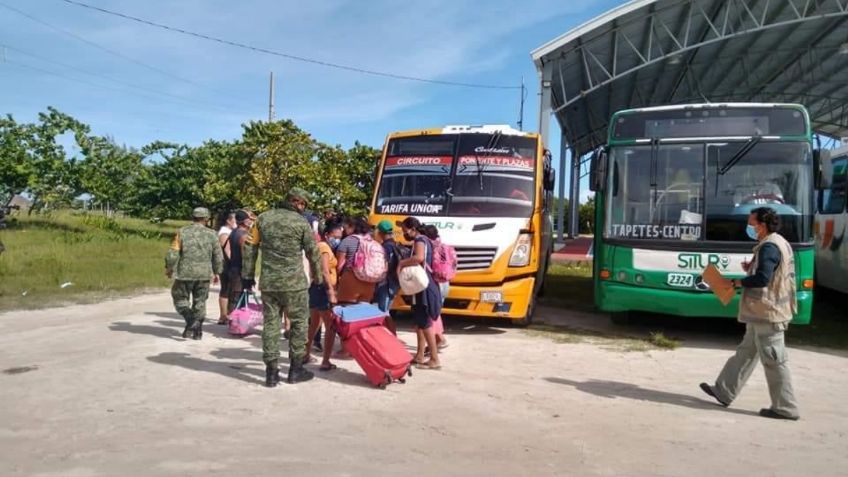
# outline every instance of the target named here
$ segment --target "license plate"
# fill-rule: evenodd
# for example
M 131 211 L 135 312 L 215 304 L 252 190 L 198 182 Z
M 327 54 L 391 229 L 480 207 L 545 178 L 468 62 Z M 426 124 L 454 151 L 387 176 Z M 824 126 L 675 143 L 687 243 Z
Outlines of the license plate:
M 667 277 L 667 284 L 672 287 L 691 288 L 694 284 L 694 276 L 689 274 L 671 273 Z
M 496 291 L 485 291 L 481 293 L 481 301 L 485 303 L 499 303 L 503 302 L 503 296 L 502 292 Z

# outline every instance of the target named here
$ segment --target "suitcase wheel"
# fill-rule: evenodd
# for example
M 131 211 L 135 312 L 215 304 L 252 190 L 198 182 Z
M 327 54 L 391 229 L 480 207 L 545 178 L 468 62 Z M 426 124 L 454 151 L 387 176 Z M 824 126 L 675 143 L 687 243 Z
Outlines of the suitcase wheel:
M 382 390 L 385 390 L 387 385 L 385 384 L 387 383 L 380 383 L 377 387 Z
M 411 366 L 407 368 L 406 374 L 410 377 L 412 376 L 412 370 Z
M 399 383 L 404 384 L 406 383 L 406 379 L 404 378 L 399 378 L 398 381 Z

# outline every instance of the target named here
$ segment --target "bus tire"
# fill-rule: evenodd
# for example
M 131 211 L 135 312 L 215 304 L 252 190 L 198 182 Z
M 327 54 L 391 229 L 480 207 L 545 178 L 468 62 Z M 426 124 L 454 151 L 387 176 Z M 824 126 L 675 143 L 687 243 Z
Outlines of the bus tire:
M 536 302 L 536 298 L 532 297 L 528 305 L 527 312 L 523 318 L 515 320 L 511 320 L 512 326 L 524 328 L 532 324 L 533 316 L 535 312 Z
M 537 297 L 542 297 L 543 299 L 546 295 L 547 276 L 549 271 L 550 263 L 550 258 L 546 262 L 544 269 L 544 272 L 541 278 L 541 283 L 537 293 Z
M 610 318 L 613 323 L 619 325 L 626 325 L 630 323 L 631 319 L 630 312 L 626 311 L 622 312 L 616 312 L 610 313 Z

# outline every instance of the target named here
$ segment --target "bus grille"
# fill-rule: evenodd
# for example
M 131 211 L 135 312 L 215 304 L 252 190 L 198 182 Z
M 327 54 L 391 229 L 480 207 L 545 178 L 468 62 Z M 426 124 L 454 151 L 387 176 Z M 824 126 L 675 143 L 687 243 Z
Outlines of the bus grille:
M 477 270 L 490 268 L 497 252 L 497 247 L 455 247 L 458 261 L 458 271 Z

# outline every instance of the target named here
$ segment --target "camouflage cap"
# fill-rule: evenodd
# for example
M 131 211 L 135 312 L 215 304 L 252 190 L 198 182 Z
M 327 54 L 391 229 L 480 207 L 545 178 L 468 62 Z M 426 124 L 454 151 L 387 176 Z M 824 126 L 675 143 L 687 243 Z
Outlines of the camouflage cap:
M 298 199 L 302 200 L 306 203 L 309 203 L 311 199 L 309 193 L 301 188 L 297 187 L 292 187 L 294 188 L 290 189 L 287 195 L 287 200 Z
M 204 207 L 198 207 L 192 210 L 192 217 L 195 218 L 199 219 L 204 218 L 208 219 L 210 217 L 210 213 L 208 209 Z

